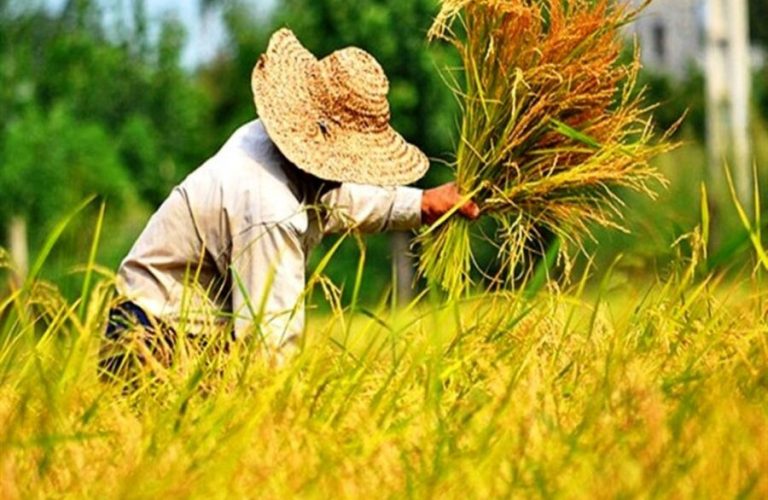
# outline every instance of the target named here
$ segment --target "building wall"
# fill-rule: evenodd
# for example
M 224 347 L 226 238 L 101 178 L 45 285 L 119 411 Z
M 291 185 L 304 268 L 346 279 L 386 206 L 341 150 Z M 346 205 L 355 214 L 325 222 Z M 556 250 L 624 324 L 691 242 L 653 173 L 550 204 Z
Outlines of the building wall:
M 704 14 L 705 0 L 654 0 L 642 13 L 635 23 L 628 27 L 629 34 L 637 35 L 640 44 L 641 56 L 644 66 L 649 69 L 670 74 L 679 78 L 684 77 L 691 65 L 703 66 L 704 57 Z M 630 4 L 639 5 L 643 0 L 630 0 Z

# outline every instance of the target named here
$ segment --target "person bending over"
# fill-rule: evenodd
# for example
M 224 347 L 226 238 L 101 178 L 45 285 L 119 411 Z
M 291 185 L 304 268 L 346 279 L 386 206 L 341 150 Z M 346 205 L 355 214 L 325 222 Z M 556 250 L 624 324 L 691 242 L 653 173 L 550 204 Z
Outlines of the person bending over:
M 345 48 L 319 60 L 303 47 L 290 30 L 282 29 L 272 35 L 266 52 L 259 59 L 252 73 L 252 89 L 259 118 L 239 128 L 219 151 L 178 185 L 154 214 L 117 271 L 119 304 L 111 310 L 99 367 L 107 374 L 119 372 L 131 354 L 142 362 L 169 366 L 178 342 L 177 331 L 205 346 L 212 331 L 226 331 L 230 341 L 257 334 L 268 355 L 280 359 L 292 350 L 304 329 L 304 297 L 307 256 L 324 235 L 347 231 L 373 232 L 409 230 L 434 221 L 462 201 L 453 182 L 428 191 L 404 186 L 424 176 L 429 164 L 423 152 L 403 139 L 389 124 L 388 81 L 379 63 L 368 53 L 356 47 Z M 479 217 L 478 206 L 470 200 L 457 211 L 470 219 Z

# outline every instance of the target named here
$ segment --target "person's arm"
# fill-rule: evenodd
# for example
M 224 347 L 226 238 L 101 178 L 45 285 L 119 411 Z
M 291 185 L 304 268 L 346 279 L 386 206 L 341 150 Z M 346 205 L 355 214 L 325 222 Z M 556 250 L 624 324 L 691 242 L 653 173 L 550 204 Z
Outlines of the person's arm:
M 325 211 L 324 224 L 324 234 L 353 229 L 368 233 L 395 230 L 408 230 L 418 228 L 422 223 L 431 224 L 461 201 L 462 197 L 454 183 L 448 183 L 433 189 L 424 190 L 408 187 L 382 187 L 349 183 L 345 183 L 325 193 L 320 199 L 321 204 Z M 473 220 L 479 216 L 479 209 L 474 202 L 468 201 L 457 211 L 464 216 Z
M 421 222 L 421 206 L 422 190 L 409 187 L 381 187 L 361 184 L 345 183 L 321 195 L 320 202 L 323 212 L 323 232 L 327 234 L 353 229 L 366 233 L 380 232 L 391 230 L 407 230 L 417 228 Z
M 288 222 L 257 224 L 233 236 L 231 268 L 232 280 L 232 305 L 235 318 L 235 335 L 239 338 L 253 334 L 264 340 L 270 351 L 274 352 L 301 335 L 304 322 L 302 296 L 305 285 L 305 257 L 300 238 L 292 223 Z

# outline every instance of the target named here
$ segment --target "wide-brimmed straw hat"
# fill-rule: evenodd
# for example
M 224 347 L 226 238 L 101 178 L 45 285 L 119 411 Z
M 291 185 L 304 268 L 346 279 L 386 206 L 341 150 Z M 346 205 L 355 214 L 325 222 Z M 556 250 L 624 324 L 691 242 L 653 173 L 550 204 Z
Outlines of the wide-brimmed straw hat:
M 281 29 L 272 35 L 267 51 L 259 59 L 252 73 L 252 88 L 258 113 L 270 137 L 284 155 L 299 168 L 323 180 L 380 185 L 384 186 L 409 184 L 422 177 L 429 166 L 428 158 L 416 147 L 406 142 L 389 124 L 390 111 L 387 99 L 389 83 L 383 70 L 374 57 L 362 49 L 350 47 L 339 50 L 320 60 L 302 46 L 290 29 Z

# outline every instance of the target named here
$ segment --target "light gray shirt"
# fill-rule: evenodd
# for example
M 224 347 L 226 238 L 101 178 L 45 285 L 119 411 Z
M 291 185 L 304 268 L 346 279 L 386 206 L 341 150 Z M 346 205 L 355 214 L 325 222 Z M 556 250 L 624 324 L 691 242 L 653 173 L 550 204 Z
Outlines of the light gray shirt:
M 234 318 L 235 335 L 240 338 L 255 331 L 274 349 L 300 336 L 304 326 L 305 269 L 309 252 L 325 234 L 354 230 L 364 232 L 414 229 L 421 223 L 421 190 L 407 187 L 388 188 L 347 183 L 322 187 L 320 180 L 301 172 L 282 155 L 270 139 L 260 121 L 256 119 L 237 130 L 217 153 L 178 185 L 151 218 L 118 271 L 117 287 L 121 295 L 182 332 L 195 334 L 222 323 L 222 319 Z

